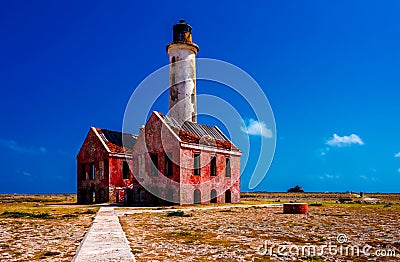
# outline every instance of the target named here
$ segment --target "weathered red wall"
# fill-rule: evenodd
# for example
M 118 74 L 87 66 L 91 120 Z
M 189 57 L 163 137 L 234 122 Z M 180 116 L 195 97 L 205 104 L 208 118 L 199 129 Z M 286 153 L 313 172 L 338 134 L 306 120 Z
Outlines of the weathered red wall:
M 137 180 L 139 180 L 148 187 L 156 186 L 161 193 L 173 188 L 174 192 L 175 202 L 182 204 L 194 204 L 194 190 L 198 188 L 201 192 L 201 203 L 209 203 L 211 190 L 214 189 L 217 191 L 217 203 L 225 203 L 225 192 L 227 189 L 231 190 L 231 202 L 236 203 L 240 201 L 240 156 L 232 155 L 230 151 L 204 146 L 199 146 L 198 149 L 188 148 L 182 148 L 178 138 L 168 129 L 163 124 L 162 120 L 154 112 L 146 125 L 144 131 L 142 131 L 134 148 L 133 171 L 135 177 L 134 182 L 133 198 L 136 203 L 140 202 L 139 192 L 143 189 Z M 174 162 L 172 179 L 163 176 L 165 161 L 164 152 L 172 152 Z M 155 177 L 150 175 L 151 163 L 150 154 L 158 153 L 158 165 L 160 169 L 159 175 Z M 201 176 L 193 176 L 193 163 L 194 153 L 201 153 Z M 138 155 L 145 155 L 145 173 L 143 178 L 139 178 Z M 210 177 L 210 155 L 216 155 L 217 176 Z M 225 177 L 225 156 L 229 156 L 231 160 L 231 178 Z M 150 194 L 146 194 L 146 203 L 154 202 L 154 197 Z
M 124 158 L 126 157 L 111 156 L 109 159 L 109 174 L 110 172 L 109 181 L 109 192 L 110 202 L 123 202 L 124 198 L 124 192 L 123 190 L 119 190 L 119 194 L 118 201 L 117 200 L 117 188 L 121 188 L 129 186 L 132 182 L 132 172 L 130 169 L 129 179 L 123 179 L 123 161 L 127 161 L 130 167 L 131 165 L 132 167 L 132 158 L 130 157 Z
M 99 167 L 99 161 L 103 160 L 108 158 L 108 152 L 104 147 L 101 142 L 92 129 L 90 129 L 86 138 L 77 156 L 77 173 L 78 201 L 80 203 L 89 203 L 93 202 L 92 196 L 92 192 L 96 193 L 95 200 L 97 202 L 108 202 L 108 175 L 107 170 L 103 171 L 105 172 L 104 179 L 100 180 Z M 89 180 L 90 163 L 95 163 L 95 180 Z M 86 179 L 84 180 L 81 179 L 80 169 L 81 163 L 85 164 L 86 175 Z
M 99 138 L 91 128 L 77 156 L 77 177 L 78 199 L 78 203 L 89 203 L 94 202 L 98 203 L 105 202 L 116 202 L 116 187 L 124 187 L 131 184 L 132 173 L 130 173 L 130 179 L 122 179 L 122 163 L 125 159 L 124 157 L 109 153 L 101 142 Z M 106 164 L 104 166 L 104 178 L 100 179 L 99 161 L 100 162 L 108 159 L 108 170 Z M 90 163 L 95 163 L 95 180 L 89 180 Z M 80 168 L 80 163 L 85 163 L 86 173 L 86 180 L 81 180 Z M 92 193 L 95 192 L 95 200 L 93 200 Z
M 181 167 L 185 167 L 181 169 L 181 204 L 194 204 L 194 190 L 199 189 L 201 193 L 201 203 L 205 204 L 210 203 L 211 195 L 211 190 L 215 189 L 217 192 L 217 203 L 225 203 L 225 191 L 229 189 L 231 192 L 231 202 L 234 203 L 240 202 L 240 156 L 229 155 L 229 151 L 222 152 L 216 149 L 208 147 L 201 147 L 201 149 L 185 148 L 181 148 Z M 200 159 L 201 165 L 200 176 L 194 176 L 193 166 L 195 153 L 200 153 Z M 231 168 L 231 177 L 225 177 L 225 157 L 230 156 Z M 210 176 L 211 166 L 210 157 L 212 155 L 216 156 L 216 176 Z
M 163 200 L 170 190 L 174 192 L 173 197 L 175 202 L 179 202 L 179 181 L 180 177 L 179 166 L 179 143 L 177 139 L 163 123 L 160 118 L 155 112 L 150 117 L 144 128 L 140 133 L 137 141 L 134 147 L 134 156 L 132 169 L 134 177 L 133 202 L 143 204 L 153 204 L 154 201 L 163 202 L 147 192 L 144 201 L 140 201 L 140 191 L 143 190 L 143 184 L 146 188 L 150 188 L 159 192 L 159 195 Z M 172 160 L 174 163 L 172 169 L 172 176 L 166 178 L 163 174 L 166 160 L 164 153 L 167 152 L 172 152 Z M 158 154 L 158 165 L 159 169 L 158 176 L 151 176 L 151 161 L 150 154 Z M 139 155 L 144 156 L 145 169 L 142 177 L 139 177 Z M 142 183 L 138 184 L 138 179 Z
M 225 150 L 211 146 L 187 144 L 180 141 L 173 131 L 163 124 L 162 117 L 157 113 L 153 113 L 141 132 L 133 149 L 133 157 L 128 156 L 128 161 L 130 168 L 130 179 L 122 179 L 123 161 L 127 161 L 123 154 L 108 153 L 100 139 L 91 128 L 77 157 L 78 187 L 78 202 L 91 202 L 91 192 L 96 192 L 96 202 L 116 202 L 118 193 L 120 202 L 125 198 L 124 193 L 128 192 L 127 197 L 129 201 L 136 204 L 147 205 L 164 203 L 159 198 L 146 191 L 143 187 L 157 192 L 163 200 L 172 190 L 173 194 L 173 202 L 181 204 L 194 204 L 194 190 L 199 189 L 201 193 L 201 203 L 209 203 L 211 190 L 215 189 L 217 193 L 217 203 L 224 203 L 226 190 L 231 190 L 231 202 L 236 203 L 240 201 L 240 152 Z M 172 176 L 164 177 L 165 152 L 171 152 L 173 161 Z M 193 166 L 195 153 L 200 153 L 201 168 L 200 176 L 194 176 Z M 151 162 L 150 154 L 158 154 L 158 176 L 151 175 Z M 99 180 L 99 161 L 107 159 L 109 168 L 105 172 L 104 179 Z M 216 156 L 216 176 L 210 176 L 210 155 Z M 95 180 L 88 180 L 89 166 L 90 162 L 94 162 L 96 171 Z M 86 171 L 87 179 L 83 181 L 79 177 L 80 163 L 86 163 Z M 230 157 L 231 177 L 225 177 L 225 157 Z M 139 174 L 139 156 L 144 156 L 144 169 L 141 178 Z M 121 190 L 131 185 L 132 190 L 127 191 Z

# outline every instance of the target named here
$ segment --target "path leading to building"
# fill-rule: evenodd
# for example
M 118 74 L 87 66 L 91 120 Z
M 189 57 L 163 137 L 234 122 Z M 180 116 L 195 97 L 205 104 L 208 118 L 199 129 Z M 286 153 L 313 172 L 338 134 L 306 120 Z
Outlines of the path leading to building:
M 162 207 L 164 208 L 156 207 L 151 208 L 149 207 L 125 207 L 119 208 L 115 211 L 117 216 L 121 216 L 130 214 L 145 213 L 161 213 L 177 211 L 187 211 L 189 212 L 195 210 L 225 209 L 240 208 L 256 207 L 263 208 L 283 208 L 283 204 L 229 204 L 227 205 L 220 205 L 222 206 L 214 205 L 203 205 L 183 206 L 178 208 L 176 207 Z
M 118 216 L 122 216 L 127 214 L 131 214 L 149 212 L 155 213 L 168 212 L 182 210 L 189 211 L 201 209 L 225 209 L 245 207 L 250 207 L 254 206 L 267 208 L 282 207 L 282 204 L 271 204 L 237 205 L 210 206 L 202 205 L 195 206 L 163 208 L 146 208 L 134 207 L 114 209 L 114 206 L 101 206 L 92 224 L 81 243 L 73 260 L 73 262 L 102 261 L 135 261 L 129 243 L 119 222 Z
M 102 206 L 98 212 L 92 224 L 81 243 L 73 260 L 73 262 L 103 261 L 135 261 L 135 260 L 128 242 L 120 224 L 118 217 L 115 212 L 114 207 L 110 206 Z

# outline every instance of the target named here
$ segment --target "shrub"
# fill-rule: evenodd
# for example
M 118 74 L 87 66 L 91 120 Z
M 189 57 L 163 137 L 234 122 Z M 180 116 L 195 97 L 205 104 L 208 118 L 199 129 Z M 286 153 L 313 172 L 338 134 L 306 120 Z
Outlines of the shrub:
M 185 214 L 184 211 L 171 211 L 173 212 L 168 212 L 167 215 L 167 217 L 190 217 L 193 215 L 191 214 Z
M 54 217 L 47 213 L 39 213 L 39 214 L 23 212 L 18 212 L 4 211 L 1 215 L 2 217 L 11 218 L 19 218 L 24 217 L 33 218 L 46 219 L 50 219 L 54 218 Z

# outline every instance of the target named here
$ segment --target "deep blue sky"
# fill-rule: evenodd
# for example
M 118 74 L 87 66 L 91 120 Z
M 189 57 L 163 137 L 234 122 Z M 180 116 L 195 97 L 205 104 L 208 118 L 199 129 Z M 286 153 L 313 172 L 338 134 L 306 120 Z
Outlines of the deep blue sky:
M 153 71 L 169 62 L 164 46 L 171 41 L 171 26 L 183 17 L 193 26 L 194 41 L 201 47 L 198 57 L 220 59 L 239 66 L 252 76 L 264 90 L 275 114 L 277 130 L 277 145 L 275 157 L 267 176 L 255 190 L 284 191 L 298 183 L 307 191 L 348 191 L 399 192 L 400 175 L 400 143 L 400 1 L 353 1 L 245 1 L 222 3 L 215 1 L 174 2 L 116 1 L 0 1 L 0 85 L 1 89 L 0 170 L 0 193 L 76 192 L 75 157 L 91 125 L 121 131 L 125 107 L 136 86 Z M 246 173 L 242 178 L 242 190 L 246 191 L 250 174 Z M 205 93 L 205 89 L 199 84 L 199 91 Z

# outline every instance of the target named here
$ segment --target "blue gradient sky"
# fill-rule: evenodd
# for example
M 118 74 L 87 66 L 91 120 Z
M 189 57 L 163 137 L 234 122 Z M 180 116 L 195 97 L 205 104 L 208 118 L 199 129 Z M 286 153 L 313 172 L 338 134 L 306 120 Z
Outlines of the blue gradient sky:
M 0 85 L 1 89 L 0 170 L 0 193 L 74 192 L 76 187 L 75 170 L 75 157 L 91 125 L 121 131 L 125 107 L 136 86 L 151 73 L 168 62 L 165 45 L 171 41 L 171 26 L 183 17 L 193 26 L 194 41 L 200 46 L 199 57 L 220 59 L 239 66 L 251 75 L 264 90 L 275 114 L 277 130 L 277 145 L 275 157 L 267 176 L 255 190 L 284 191 L 298 183 L 307 191 L 344 191 L 399 192 L 400 176 L 400 133 L 400 1 L 370 1 L 245 1 L 222 3 L 215 1 L 176 2 L 114 1 L 0 1 Z M 250 174 L 245 172 L 242 177 L 242 190 L 246 192 Z M 212 84 L 199 82 L 199 92 L 207 93 Z M 166 102 L 159 105 L 162 112 L 168 107 Z M 240 107 L 240 102 L 233 97 L 231 103 Z

